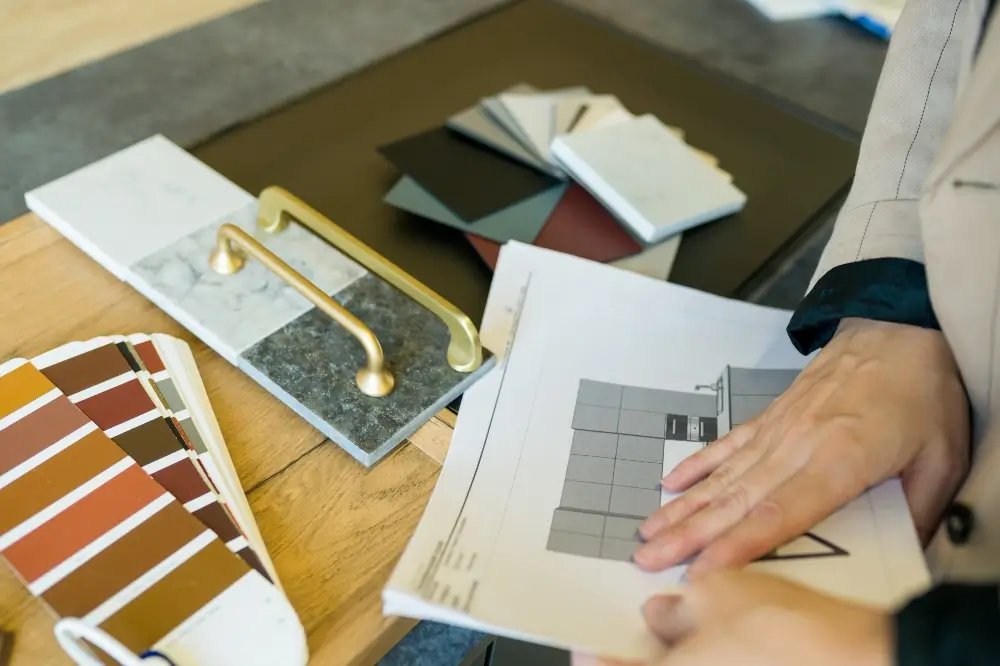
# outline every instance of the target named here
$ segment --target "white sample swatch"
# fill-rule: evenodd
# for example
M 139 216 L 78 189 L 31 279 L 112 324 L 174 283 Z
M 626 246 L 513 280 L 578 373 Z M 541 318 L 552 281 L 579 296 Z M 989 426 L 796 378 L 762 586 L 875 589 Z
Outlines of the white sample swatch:
M 652 115 L 645 115 L 604 128 L 556 137 L 552 144 L 552 156 L 577 181 L 603 202 L 640 238 L 648 242 L 654 242 L 699 225 L 739 211 L 745 206 L 746 196 L 720 172 Z

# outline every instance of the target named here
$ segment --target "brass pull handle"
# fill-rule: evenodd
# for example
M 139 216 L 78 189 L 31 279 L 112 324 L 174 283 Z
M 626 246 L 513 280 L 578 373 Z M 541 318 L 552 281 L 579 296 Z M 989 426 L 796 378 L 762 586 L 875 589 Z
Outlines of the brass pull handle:
M 253 257 L 346 330 L 360 342 L 367 355 L 367 365 L 358 371 L 355 381 L 360 390 L 369 396 L 382 397 L 390 393 L 394 386 L 394 378 L 385 368 L 383 350 L 377 338 L 370 328 L 354 315 L 319 289 L 251 236 L 235 225 L 227 223 L 221 226 L 217 233 L 217 245 L 210 257 L 210 265 L 218 274 L 227 275 L 236 274 L 245 264 L 247 254 Z
M 303 201 L 280 187 L 272 186 L 263 190 L 259 198 L 258 224 L 264 231 L 278 233 L 288 225 L 288 218 L 292 217 L 347 255 L 430 311 L 445 323 L 449 331 L 450 339 L 447 355 L 448 364 L 458 372 L 472 372 L 482 365 L 482 348 L 478 331 L 470 318 L 452 304 L 366 245 L 353 235 L 333 223 Z

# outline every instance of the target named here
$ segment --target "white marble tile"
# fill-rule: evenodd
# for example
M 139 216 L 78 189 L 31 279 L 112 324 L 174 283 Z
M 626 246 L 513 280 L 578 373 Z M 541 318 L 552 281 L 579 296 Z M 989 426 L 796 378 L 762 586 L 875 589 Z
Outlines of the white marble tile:
M 256 204 L 250 204 L 235 213 L 222 218 L 133 265 L 131 281 L 134 286 L 217 351 L 235 364 L 239 353 L 313 308 L 311 304 L 256 260 L 248 257 L 244 268 L 233 276 L 218 275 L 208 264 L 209 255 L 215 246 L 217 229 L 224 221 L 237 224 L 326 293 L 333 295 L 366 273 L 365 269 L 301 226 L 293 224 L 280 233 L 272 234 L 258 230 L 256 224 Z
M 26 200 L 31 209 L 117 276 L 122 277 L 127 267 L 253 201 L 254 197 L 164 137 L 156 135 L 27 193 Z

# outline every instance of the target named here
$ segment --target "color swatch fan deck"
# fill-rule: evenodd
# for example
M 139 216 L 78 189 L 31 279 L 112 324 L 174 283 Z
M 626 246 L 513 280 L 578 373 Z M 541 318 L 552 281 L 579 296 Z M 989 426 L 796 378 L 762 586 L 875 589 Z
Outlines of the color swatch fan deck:
M 305 664 L 308 659 L 304 631 L 281 586 L 237 476 L 187 343 L 169 336 L 136 334 L 72 342 L 31 359 L 14 359 L 0 365 L 0 556 L 21 581 L 58 619 L 57 636 L 70 653 L 62 627 L 72 621 L 138 655 L 153 650 L 184 666 Z M 110 660 L 92 641 L 81 640 L 74 648 Z

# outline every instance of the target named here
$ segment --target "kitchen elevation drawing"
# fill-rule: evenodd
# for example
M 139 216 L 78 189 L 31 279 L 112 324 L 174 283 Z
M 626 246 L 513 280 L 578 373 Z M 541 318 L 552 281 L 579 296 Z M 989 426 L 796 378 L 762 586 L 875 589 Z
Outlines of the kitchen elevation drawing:
M 661 478 L 683 459 L 760 413 L 793 382 L 799 371 L 726 367 L 715 383 L 694 387 L 691 393 L 621 385 L 584 379 L 580 381 L 572 422 L 573 438 L 559 507 L 554 511 L 546 549 L 554 552 L 627 562 L 638 543 L 638 526 L 662 505 Z M 817 534 L 807 533 L 760 559 L 765 560 L 810 558 L 848 555 L 847 551 Z

